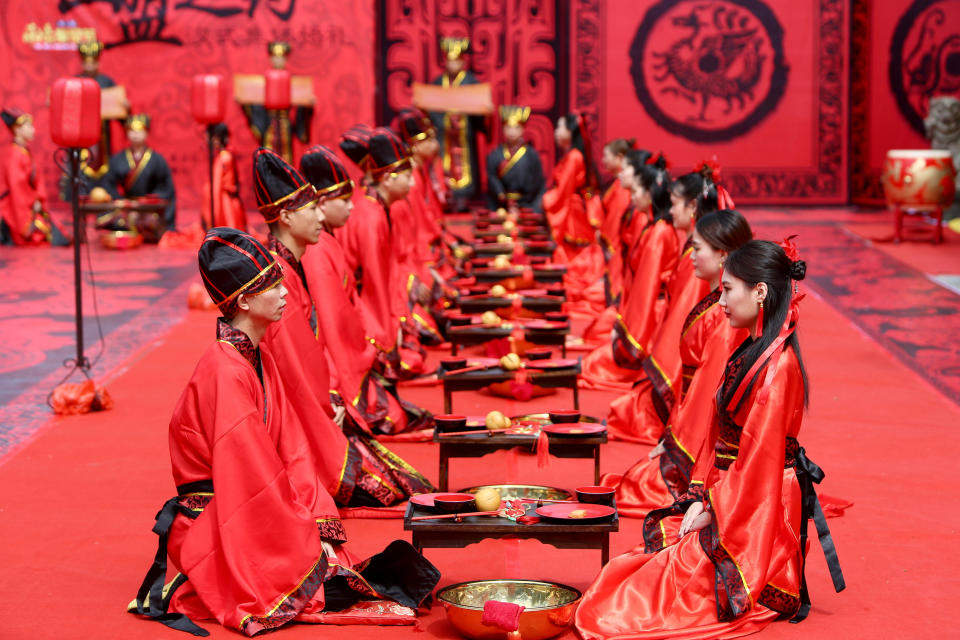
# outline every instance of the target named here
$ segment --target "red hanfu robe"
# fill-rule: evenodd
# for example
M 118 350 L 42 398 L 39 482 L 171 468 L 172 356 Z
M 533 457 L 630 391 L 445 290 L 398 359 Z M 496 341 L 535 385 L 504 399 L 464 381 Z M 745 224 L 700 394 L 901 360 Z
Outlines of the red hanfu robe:
M 617 488 L 616 498 L 619 514 L 630 517 L 645 517 L 650 510 L 669 505 L 687 491 L 697 454 L 711 434 L 711 425 L 716 408 L 714 396 L 728 359 L 734 348 L 746 338 L 746 330 L 733 330 L 719 304 L 720 290 L 716 289 L 699 301 L 688 314 L 684 324 L 679 349 L 682 366 L 678 397 L 662 442 L 666 452 L 653 460 L 643 458 L 624 474 L 606 474 L 600 484 Z M 622 412 L 649 401 L 650 393 L 628 393 L 631 402 Z
M 365 193 L 356 192 L 353 199 L 354 205 L 349 222 L 336 233 L 343 247 L 348 266 L 355 275 L 362 314 L 367 335 L 380 350 L 388 352 L 396 347 L 399 323 L 392 295 L 396 281 L 393 268 L 394 256 L 393 240 L 390 224 L 386 211 L 374 189 L 368 186 Z
M 244 206 L 239 196 L 238 176 L 235 156 L 228 149 L 222 149 L 219 154 L 215 157 L 213 165 L 213 216 L 210 215 L 210 185 L 206 181 L 204 185 L 204 193 L 202 203 L 202 216 L 206 227 L 229 227 L 241 230 L 247 230 L 247 224 Z
M 554 255 L 554 262 L 567 263 L 574 259 L 583 249 L 595 242 L 595 227 L 600 221 L 590 221 L 582 192 L 586 183 L 586 166 L 581 152 L 577 148 L 572 148 L 555 164 L 552 176 L 553 186 L 543 194 L 542 205 L 554 237 L 558 244 L 558 248 Z
M 706 281 L 697 279 L 691 258 L 692 247 L 688 241 L 677 266 L 667 285 L 667 311 L 659 327 L 649 356 L 642 361 L 642 368 L 646 375 L 631 390 L 614 401 L 607 421 L 610 434 L 619 439 L 649 444 L 658 443 L 676 401 L 681 371 L 680 345 L 682 332 L 689 321 L 690 310 L 709 293 L 709 285 Z M 729 352 L 722 355 L 724 363 Z
M 631 205 L 631 196 L 630 191 L 622 186 L 619 179 L 615 179 L 605 193 L 602 200 L 604 213 L 602 222 L 599 229 L 601 246 L 603 250 L 606 262 L 606 274 L 608 293 L 610 300 L 616 299 L 620 294 L 623 282 L 622 267 L 622 259 L 620 247 L 620 229 L 622 219 Z
M 659 551 L 648 553 L 640 546 L 608 563 L 584 596 L 576 613 L 576 626 L 584 639 L 682 638 L 686 639 L 728 638 L 759 631 L 780 614 L 792 615 L 798 610 L 802 562 L 800 540 L 801 494 L 795 469 L 804 400 L 803 377 L 795 353 L 789 347 L 781 353 L 764 403 L 757 402 L 770 362 L 765 365 L 736 411 L 718 407 L 706 450 L 700 453 L 687 501 L 703 500 L 712 517 L 710 525 L 677 541 L 674 533 L 664 537 L 655 512 L 648 516 L 644 529 L 646 548 Z M 742 359 L 742 347 L 729 361 L 718 399 L 727 393 Z M 667 515 L 683 513 L 680 501 Z
M 287 394 L 301 420 L 309 427 L 308 431 L 318 464 L 318 472 L 338 504 L 345 506 L 387 506 L 403 500 L 414 493 L 430 491 L 433 486 L 421 475 L 365 434 L 370 429 L 352 403 L 343 403 L 350 415 L 343 423 L 355 427 L 348 432 L 340 429 L 332 419 L 331 392 L 337 392 L 331 385 L 324 336 L 320 331 L 319 318 L 308 289 L 304 285 L 305 279 L 300 265 L 285 246 L 270 235 L 268 246 L 285 273 L 284 284 L 288 290 L 287 307 L 281 320 L 272 324 L 264 337 L 264 342 L 276 356 Z
M 629 259 L 626 263 L 629 287 L 625 289 L 614 326 L 612 344 L 599 347 L 584 357 L 581 381 L 588 387 L 619 389 L 628 388 L 643 375 L 642 363 L 650 351 L 651 344 L 662 317 L 663 305 L 658 302 L 666 284 L 676 268 L 679 257 L 679 241 L 675 229 L 666 220 L 659 220 L 646 226 L 631 250 Z
M 360 313 L 356 306 L 356 291 L 340 244 L 331 233 L 322 233 L 318 243 L 307 248 L 302 263 L 310 292 L 317 292 L 314 301 L 318 316 L 319 330 L 324 339 L 332 386 L 342 397 L 344 402 L 356 407 L 373 432 L 396 433 L 421 426 L 422 420 L 408 419 L 407 406 L 412 414 L 418 418 L 429 417 L 423 411 L 404 403 L 387 390 L 382 376 L 378 372 L 378 351 L 366 338 Z
M 0 182 L 0 215 L 10 231 L 12 241 L 16 245 L 26 245 L 46 243 L 51 240 L 53 221 L 45 211 L 34 213 L 34 204 L 39 201 L 43 206 L 46 202 L 46 192 L 43 182 L 37 174 L 31 152 L 25 147 L 13 143 L 9 145 Z
M 307 433 L 287 402 L 276 363 L 266 350 L 261 350 L 262 383 L 252 362 L 223 338 L 205 351 L 171 418 L 169 439 L 174 481 L 178 487 L 211 480 L 213 491 L 180 492 L 181 505 L 202 512 L 195 520 L 178 513 L 171 528 L 167 551 L 177 569 L 190 578 L 175 593 L 168 609 L 199 619 L 214 617 L 223 625 L 250 635 L 285 624 L 307 608 L 323 609 L 322 582 L 329 565 L 320 540 L 339 545 L 346 539 L 334 502 L 316 474 L 311 472 L 310 448 L 304 445 Z
M 437 191 L 439 184 L 435 184 L 435 175 L 431 173 L 431 167 L 416 164 L 414 169 L 411 190 L 407 198 L 416 217 L 416 227 L 417 233 L 414 249 L 421 279 L 426 280 L 426 275 L 423 266 L 436 260 L 435 247 L 441 240 L 443 232 L 442 222 L 443 210 L 443 204 Z

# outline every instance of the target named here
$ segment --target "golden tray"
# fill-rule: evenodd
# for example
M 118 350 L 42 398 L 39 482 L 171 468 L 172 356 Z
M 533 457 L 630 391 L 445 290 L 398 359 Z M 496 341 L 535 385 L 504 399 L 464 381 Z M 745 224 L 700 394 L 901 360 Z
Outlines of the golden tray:
M 508 580 L 504 579 L 465 582 L 446 587 L 438 592 L 437 598 L 443 605 L 450 622 L 460 633 L 469 638 L 485 640 L 503 640 L 506 636 L 506 632 L 498 628 L 485 625 L 481 622 L 485 602 L 491 599 L 525 606 L 524 611 L 520 614 L 519 633 L 523 640 L 544 640 L 563 633 L 572 623 L 575 611 L 582 594 L 577 589 L 557 583 L 527 580 Z

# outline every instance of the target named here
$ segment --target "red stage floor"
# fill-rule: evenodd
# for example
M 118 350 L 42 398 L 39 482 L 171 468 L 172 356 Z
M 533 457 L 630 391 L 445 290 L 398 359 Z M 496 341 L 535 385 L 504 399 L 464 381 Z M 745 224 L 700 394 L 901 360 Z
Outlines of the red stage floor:
M 960 553 L 951 541 L 960 527 L 960 501 L 949 488 L 937 490 L 960 456 L 960 437 L 954 431 L 960 408 L 948 395 L 954 387 L 947 363 L 957 366 L 957 296 L 937 293 L 938 340 L 920 343 L 918 337 L 935 329 L 921 323 L 930 304 L 914 286 L 932 264 L 942 273 L 960 273 L 956 236 L 940 247 L 912 245 L 879 248 L 844 230 L 869 221 L 843 210 L 747 211 L 760 235 L 774 238 L 800 231 L 799 244 L 808 264 L 810 298 L 804 302 L 801 335 L 812 386 L 810 410 L 800 437 L 809 454 L 828 472 L 823 491 L 856 502 L 842 518 L 830 520 L 849 587 L 843 594 L 833 594 L 820 551 L 813 547 L 808 574 L 815 609 L 800 626 L 777 622 L 760 635 L 765 638 L 944 637 L 958 590 L 949 572 L 960 563 Z M 29 294 L 61 302 L 58 307 L 33 302 L 18 316 L 18 294 L 0 294 L 4 318 L 21 318 L 4 324 L 4 342 L 12 353 L 42 351 L 43 359 L 13 384 L 3 375 L 7 446 L 22 445 L 0 465 L 0 603 L 7 614 L 0 638 L 178 638 L 187 637 L 123 612 L 154 555 L 156 539 L 150 530 L 156 510 L 173 490 L 166 447 L 167 419 L 201 348 L 211 340 L 214 314 L 185 311 L 185 285 L 192 277 L 194 255 L 146 250 L 128 254 L 93 253 L 97 273 L 163 273 L 146 281 L 156 290 L 147 295 L 118 294 L 97 378 L 106 377 L 117 406 L 113 411 L 74 418 L 48 419 L 37 404 L 23 421 L 16 417 L 55 383 L 59 359 L 70 354 L 68 279 L 37 277 L 57 269 L 1 268 L 6 280 L 31 277 Z M 555 550 L 535 542 L 489 541 L 465 550 L 427 550 L 443 574 L 441 584 L 479 578 L 520 577 L 553 579 L 584 589 L 598 570 L 599 553 Z M 550 467 L 538 470 L 533 456 L 503 452 L 477 462 L 455 461 L 451 485 L 517 481 L 569 487 L 588 480 L 589 462 L 552 460 Z M 377 551 L 391 538 L 406 537 L 398 520 L 348 520 L 350 543 L 359 556 Z M 299 625 L 279 632 L 286 638 L 410 638 L 411 628 L 319 628 Z M 510 413 L 569 403 L 567 393 L 520 404 L 473 393 L 458 400 L 458 409 L 472 413 L 498 408 Z M 647 446 L 612 442 L 603 450 L 603 471 L 621 471 L 647 451 Z M 435 479 L 438 454 L 434 445 L 393 443 L 389 446 Z M 640 521 L 625 520 L 612 542 L 613 553 L 622 553 L 640 541 Z M 428 637 L 456 637 L 438 607 L 420 622 Z M 405 387 L 404 396 L 437 412 L 441 405 L 437 387 Z M 0 265 L 33 256 L 66 263 L 68 253 L 2 250 Z M 584 411 L 602 416 L 613 394 L 584 392 Z M 32 329 L 51 319 L 61 324 L 30 342 Z M 240 637 L 211 623 L 204 624 L 214 638 Z M 901 349 L 904 334 L 924 349 Z M 886 322 L 857 316 L 864 308 Z M 139 301 L 132 308 L 120 303 L 132 297 Z M 936 347 L 937 358 L 922 355 Z

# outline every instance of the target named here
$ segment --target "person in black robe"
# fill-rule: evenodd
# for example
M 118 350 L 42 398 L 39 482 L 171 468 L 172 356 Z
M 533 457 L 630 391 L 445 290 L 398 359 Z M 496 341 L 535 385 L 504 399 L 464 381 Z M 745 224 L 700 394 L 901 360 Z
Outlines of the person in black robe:
M 492 150 L 487 159 L 487 181 L 491 209 L 503 208 L 515 211 L 521 209 L 531 209 L 538 212 L 542 212 L 541 200 L 544 192 L 545 180 L 542 164 L 538 153 L 523 137 L 525 124 L 530 115 L 531 108 L 505 105 L 500 107 L 500 113 L 503 124 L 504 143 Z
M 291 122 L 289 110 L 268 110 L 262 105 L 248 104 L 242 106 L 242 110 L 252 133 L 261 146 L 276 151 L 288 164 L 293 162 L 293 136 L 305 144 L 310 144 L 310 132 L 314 108 L 309 106 L 298 106 L 294 108 L 294 117 Z M 292 48 L 288 43 L 280 41 L 268 42 L 267 48 L 271 66 L 275 69 L 285 69 Z
M 452 191 L 451 205 L 453 211 L 466 211 L 468 201 L 478 192 L 477 187 L 480 183 L 480 158 L 477 145 L 478 134 L 487 135 L 486 117 L 481 116 L 460 114 L 453 112 L 429 112 L 430 117 L 437 131 L 444 174 Z M 444 72 L 431 83 L 448 88 L 479 83 L 476 77 L 468 68 L 464 56 L 469 50 L 469 39 L 442 37 L 440 41 L 440 49 L 444 56 Z
M 133 114 L 127 121 L 126 126 L 127 136 L 130 146 L 126 149 L 113 155 L 110 159 L 109 168 L 102 185 L 115 199 L 122 197 L 130 199 L 152 196 L 167 201 L 162 216 L 162 226 L 146 228 L 142 215 L 137 225 L 139 231 L 149 237 L 155 234 L 157 240 L 164 231 L 176 229 L 176 194 L 171 169 L 162 155 L 148 146 L 148 139 L 150 120 L 146 114 Z M 118 215 L 107 227 L 122 231 L 128 221 L 121 221 Z

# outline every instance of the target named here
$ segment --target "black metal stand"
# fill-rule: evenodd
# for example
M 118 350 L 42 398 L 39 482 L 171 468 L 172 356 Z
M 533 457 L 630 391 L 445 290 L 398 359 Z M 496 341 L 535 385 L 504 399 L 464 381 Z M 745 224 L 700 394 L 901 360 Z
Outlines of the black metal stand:
M 209 227 L 206 220 L 204 223 L 205 231 L 211 227 L 216 225 L 215 210 L 214 206 L 215 200 L 214 186 L 213 182 L 214 170 L 213 166 L 214 160 L 214 144 L 213 137 L 208 126 L 207 132 L 208 152 L 209 188 L 209 201 L 210 207 L 209 212 Z
M 85 220 L 79 210 L 79 194 L 81 186 L 80 169 L 80 161 L 81 149 L 71 147 L 68 151 L 70 166 L 70 176 L 72 188 L 71 198 L 72 204 L 73 226 L 74 271 L 76 330 L 77 347 L 76 368 L 89 378 L 90 362 L 84 355 L 84 345 L 81 264 L 81 243 L 86 242 L 85 232 L 86 228 Z

